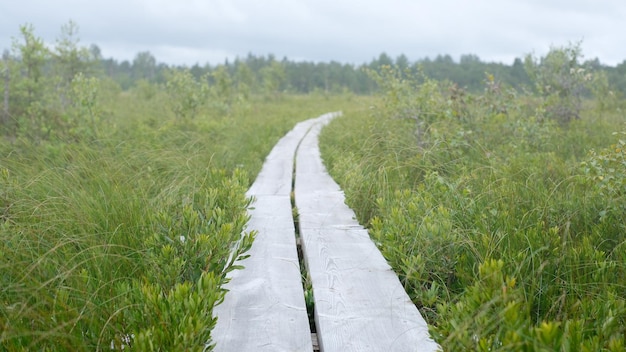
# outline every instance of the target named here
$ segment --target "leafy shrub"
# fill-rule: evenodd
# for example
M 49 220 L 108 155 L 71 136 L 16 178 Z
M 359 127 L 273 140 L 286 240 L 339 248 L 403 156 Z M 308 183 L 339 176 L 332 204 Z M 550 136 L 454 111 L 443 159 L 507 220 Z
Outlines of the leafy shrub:
M 211 330 L 215 323 L 212 311 L 226 293 L 222 289 L 227 272 L 239 268 L 253 235 L 242 233 L 250 202 L 245 193 L 273 145 L 299 120 L 337 109 L 344 99 L 285 96 L 280 104 L 254 99 L 255 113 L 238 111 L 225 120 L 217 117 L 205 106 L 195 119 L 180 124 L 169 110 L 165 91 L 155 90 L 152 98 L 140 89 L 122 93 L 100 80 L 97 103 L 108 119 L 97 121 L 98 138 L 91 134 L 88 115 L 76 114 L 78 124 L 73 132 L 74 139 L 52 138 L 34 143 L 29 138 L 19 137 L 10 141 L 0 139 L 0 351 L 43 350 L 67 351 L 120 350 L 212 350 Z
M 443 96 L 439 82 L 428 78 L 421 71 L 416 75 L 398 70 L 384 64 L 379 71 L 368 70 L 369 76 L 377 83 L 383 93 L 383 104 L 382 109 L 377 111 L 384 117 L 400 118 L 413 120 L 415 124 L 415 135 L 418 145 L 426 145 L 425 134 L 431 124 L 441 116 L 446 109 L 446 100 Z
M 170 99 L 171 109 L 179 120 L 189 120 L 194 118 L 203 106 L 207 103 L 209 90 L 206 78 L 201 81 L 195 79 L 189 70 L 173 70 L 169 72 L 166 85 L 166 89 Z
M 36 172 L 33 178 L 20 179 L 21 164 L 8 164 L 16 172 L 4 172 L 2 203 L 7 216 L 0 229 L 2 282 L 0 322 L 3 327 L 0 343 L 6 349 L 24 345 L 30 349 L 83 350 L 130 347 L 161 349 L 175 349 L 183 345 L 188 350 L 203 350 L 210 341 L 210 332 L 215 322 L 212 307 L 223 298 L 226 273 L 236 268 L 235 263 L 251 245 L 252 235 L 241 236 L 247 217 L 246 209 L 250 203 L 244 196 L 248 183 L 247 174 L 238 171 L 229 176 L 224 171 L 211 171 L 192 182 L 169 179 L 164 171 L 154 174 L 156 163 L 166 154 L 112 157 L 113 150 L 98 150 L 99 156 L 87 148 L 75 146 L 63 152 L 63 157 L 71 157 L 64 166 Z M 129 168 L 139 167 L 139 174 L 131 172 Z M 48 189 L 41 199 L 40 189 Z
M 623 281 L 626 274 L 623 197 L 623 145 L 621 141 L 585 157 L 583 150 L 600 146 L 621 116 L 605 114 L 603 118 L 585 118 L 562 125 L 547 116 L 540 106 L 526 106 L 534 97 L 515 94 L 500 102 L 492 96 L 461 97 L 469 119 L 451 118 L 444 109 L 428 125 L 428 148 L 418 145 L 406 122 L 393 117 L 399 104 L 392 104 L 372 113 L 346 114 L 321 133 L 322 154 L 332 175 L 338 180 L 361 222 L 369 225 L 371 235 L 430 325 L 432 334 L 445 350 L 516 351 L 573 351 L 620 350 L 624 348 L 626 313 Z M 403 83 L 398 79 L 381 97 L 415 97 L 416 92 L 397 92 L 393 90 L 416 89 L 413 83 Z M 505 110 L 486 108 L 477 102 L 487 101 L 506 106 Z M 441 106 L 459 111 L 458 102 Z
M 539 59 L 535 58 L 531 55 L 527 55 L 525 62 L 526 71 L 534 82 L 536 91 L 544 98 L 545 109 L 548 116 L 563 124 L 569 123 L 572 119 L 579 119 L 582 106 L 582 99 L 586 90 L 590 88 L 593 77 L 589 69 L 580 64 L 582 57 L 582 52 L 579 43 L 568 47 L 552 48 L 546 56 Z
M 622 215 L 626 210 L 626 205 L 624 197 L 626 196 L 626 140 L 620 138 L 612 145 L 599 151 L 591 150 L 589 154 L 589 158 L 581 164 L 585 175 L 587 179 L 595 184 L 599 192 L 604 198 L 607 204 L 606 208 L 603 213 L 605 216 L 607 211 L 616 211 Z M 626 131 L 619 133 L 614 133 L 614 135 L 619 135 L 626 136 Z

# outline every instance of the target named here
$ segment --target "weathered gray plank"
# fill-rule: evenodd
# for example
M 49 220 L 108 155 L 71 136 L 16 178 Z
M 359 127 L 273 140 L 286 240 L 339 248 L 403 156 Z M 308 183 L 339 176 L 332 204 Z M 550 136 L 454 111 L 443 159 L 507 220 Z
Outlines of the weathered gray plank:
M 246 269 L 233 271 L 228 275 L 232 280 L 224 287 L 229 290 L 223 303 L 214 309 L 214 313 L 219 319 L 212 333 L 213 341 L 216 345 L 215 350 L 224 352 L 259 351 L 313 351 L 305 304 L 295 240 L 295 236 L 290 197 L 292 178 L 294 153 L 297 146 L 313 122 L 307 121 L 299 124 L 279 141 L 268 156 L 260 173 L 247 194 L 256 198 L 253 208 L 248 211 L 251 217 L 246 229 L 259 231 L 249 253 L 250 257 L 242 262 Z
M 335 116 L 330 114 L 319 119 L 301 143 L 296 159 L 295 200 L 298 209 L 303 250 L 313 287 L 317 333 L 321 350 L 325 352 L 344 351 L 435 351 L 440 348 L 430 337 L 424 320 L 405 292 L 397 277 L 369 237 L 366 230 L 359 226 L 352 210 L 345 205 L 343 192 L 327 173 L 320 158 L 317 138 L 322 126 Z
M 296 148 L 315 120 L 311 119 L 299 123 L 278 142 L 266 158 L 261 171 L 253 184 L 247 193 L 252 196 L 265 195 L 289 195 L 291 191 L 293 166 L 293 161 Z

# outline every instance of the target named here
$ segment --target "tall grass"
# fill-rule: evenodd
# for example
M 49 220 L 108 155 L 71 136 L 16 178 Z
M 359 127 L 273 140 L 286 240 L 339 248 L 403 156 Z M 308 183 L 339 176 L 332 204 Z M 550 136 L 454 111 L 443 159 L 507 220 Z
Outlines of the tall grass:
M 338 180 L 361 222 L 369 226 L 371 235 L 399 276 L 409 294 L 431 326 L 431 332 L 445 350 L 490 351 L 574 351 L 623 350 L 626 337 L 626 237 L 624 197 L 623 180 L 624 170 L 622 141 L 611 133 L 625 126 L 622 113 L 605 113 L 601 119 L 588 114 L 564 127 L 534 118 L 522 97 L 510 100 L 507 113 L 484 110 L 484 96 L 468 102 L 465 120 L 452 112 L 454 102 L 447 99 L 444 89 L 428 98 L 442 101 L 428 103 L 439 108 L 437 117 L 416 136 L 416 120 L 397 118 L 382 102 L 372 111 L 347 112 L 321 133 L 322 154 L 332 175 Z
M 192 121 L 175 121 L 162 97 L 143 98 L 138 94 L 125 92 L 107 103 L 97 139 L 65 141 L 51 140 L 33 144 L 26 140 L 0 141 L 0 350 L 14 351 L 27 350 L 81 351 L 104 350 L 204 350 L 211 347 L 210 332 L 215 323 L 211 309 L 222 300 L 226 272 L 238 268 L 234 259 L 243 258 L 253 239 L 253 233 L 242 236 L 250 201 L 244 195 L 274 143 L 297 122 L 338 108 L 345 98 L 284 96 L 275 101 L 251 100 L 248 107 L 226 117 L 206 108 Z

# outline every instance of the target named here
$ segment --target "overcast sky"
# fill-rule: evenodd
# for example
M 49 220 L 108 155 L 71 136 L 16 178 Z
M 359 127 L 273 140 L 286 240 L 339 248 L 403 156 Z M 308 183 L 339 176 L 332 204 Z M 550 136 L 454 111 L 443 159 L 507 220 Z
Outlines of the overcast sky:
M 28 23 L 35 27 L 35 33 L 52 46 L 59 35 L 61 26 L 71 19 L 78 24 L 81 43 L 86 46 L 97 44 L 105 57 L 131 61 L 138 52 L 149 51 L 161 62 L 172 64 L 218 64 L 238 56 L 274 54 L 278 58 L 312 61 L 336 61 L 359 64 L 371 61 L 383 51 L 394 58 L 403 53 L 412 61 L 426 57 L 433 58 L 440 54 L 449 54 L 457 61 L 462 54 L 476 54 L 484 61 L 494 61 L 511 64 L 515 58 L 530 53 L 543 56 L 551 46 L 565 46 L 569 43 L 581 41 L 585 59 L 598 58 L 603 64 L 616 65 L 626 59 L 626 0 L 312 0 L 0 0 L 0 50 L 11 48 L 11 39 L 19 36 L 19 26 Z

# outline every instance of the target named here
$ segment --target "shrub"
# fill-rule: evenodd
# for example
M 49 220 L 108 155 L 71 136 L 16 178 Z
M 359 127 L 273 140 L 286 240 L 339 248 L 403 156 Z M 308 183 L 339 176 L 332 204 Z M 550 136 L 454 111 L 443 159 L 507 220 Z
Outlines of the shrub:
M 412 106 L 416 91 L 420 87 L 397 78 L 391 85 L 383 87 L 382 100 L 392 102 L 371 114 L 345 114 L 321 134 L 322 154 L 332 175 L 338 180 L 361 222 L 369 226 L 371 235 L 430 325 L 432 334 L 445 350 L 490 351 L 617 351 L 624 348 L 626 313 L 623 281 L 626 276 L 624 216 L 624 142 L 619 140 L 609 147 L 600 147 L 622 116 L 606 115 L 559 124 L 557 119 L 547 118 L 541 106 L 528 108 L 527 103 L 537 98 L 518 94 L 500 98 L 489 88 L 479 97 L 460 96 L 469 119 L 451 118 L 443 111 L 428 124 L 428 148 L 417 144 L 407 119 L 396 119 L 399 106 Z M 494 102 L 487 109 L 478 102 Z M 583 150 L 595 148 L 586 158 Z

